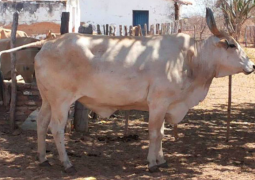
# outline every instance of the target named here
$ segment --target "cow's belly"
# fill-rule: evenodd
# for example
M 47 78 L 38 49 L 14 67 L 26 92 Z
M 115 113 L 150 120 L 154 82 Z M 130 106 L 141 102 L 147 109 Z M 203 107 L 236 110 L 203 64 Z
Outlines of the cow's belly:
M 97 103 L 104 105 L 121 106 L 123 106 L 131 104 L 137 104 L 137 103 L 145 101 L 147 97 L 148 93 L 148 88 L 149 84 L 141 78 L 137 77 L 132 79 L 126 78 L 122 78 L 121 75 L 113 77 L 109 77 L 106 73 L 101 75 L 97 75 L 91 78 L 91 80 L 87 82 L 87 87 L 85 91 L 84 90 L 84 95 L 93 99 Z
M 88 79 L 84 82 L 84 86 L 85 86 L 82 90 L 81 98 L 78 100 L 91 109 L 95 111 L 103 117 L 102 113 L 107 113 L 103 116 L 108 116 L 115 111 L 119 109 L 123 109 L 123 110 L 127 109 L 148 110 L 147 99 L 149 86 L 149 82 L 145 80 L 142 76 L 123 76 L 124 72 L 123 74 L 119 74 L 103 73 L 95 74 Z

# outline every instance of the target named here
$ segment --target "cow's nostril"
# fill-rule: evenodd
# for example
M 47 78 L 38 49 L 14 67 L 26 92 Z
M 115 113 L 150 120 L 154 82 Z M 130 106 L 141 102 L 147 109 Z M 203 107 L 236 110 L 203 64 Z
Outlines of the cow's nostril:
M 255 65 L 253 65 L 253 69 L 255 69 Z

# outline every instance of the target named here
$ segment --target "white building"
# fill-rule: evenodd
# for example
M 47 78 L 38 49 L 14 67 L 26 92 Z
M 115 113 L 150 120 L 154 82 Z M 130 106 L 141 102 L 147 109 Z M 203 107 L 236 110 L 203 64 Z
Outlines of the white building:
M 179 0 L 67 0 L 67 9 L 70 13 L 70 23 L 69 30 L 77 32 L 81 21 L 93 25 L 103 25 L 107 24 L 112 25 L 123 25 L 132 26 L 140 24 L 142 25 L 145 23 L 149 26 L 153 24 L 162 23 L 166 23 L 173 22 L 175 18 L 175 12 L 174 1 L 178 1 L 179 4 L 185 4 L 187 3 Z
M 19 20 L 20 24 L 29 24 L 41 22 L 55 22 L 59 24 L 60 24 L 60 21 L 61 13 L 66 10 L 66 0 L 46 0 L 48 1 L 40 0 L 15 0 L 17 1 L 9 0 L 0 0 L 0 24 L 5 25 L 12 23 L 13 17 L 13 13 L 16 11 L 20 12 L 19 13 Z
M 145 23 L 149 26 L 153 24 L 162 23 L 167 23 L 172 22 L 175 18 L 175 8 L 174 3 L 178 1 L 178 4 L 185 4 L 185 2 L 181 0 L 46 0 L 48 1 L 42 0 L 0 0 L 0 25 L 5 26 L 9 28 L 12 22 L 13 14 L 16 10 L 19 12 L 19 29 L 28 32 L 29 34 L 37 32 L 45 33 L 47 29 L 54 32 L 59 31 L 59 28 L 61 20 L 61 14 L 65 11 L 70 12 L 69 25 L 69 32 L 77 32 L 81 22 L 94 25 L 103 25 L 107 24 L 112 25 L 121 25 L 134 26 L 139 24 L 143 26 Z M 28 27 L 24 25 L 30 25 Z

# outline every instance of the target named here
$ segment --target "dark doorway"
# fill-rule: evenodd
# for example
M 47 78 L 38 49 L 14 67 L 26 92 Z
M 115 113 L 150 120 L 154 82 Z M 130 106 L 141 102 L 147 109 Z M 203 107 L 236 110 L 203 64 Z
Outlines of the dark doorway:
M 144 24 L 147 24 L 147 29 L 148 31 L 149 23 L 149 11 L 145 11 L 135 10 L 133 12 L 133 26 L 136 26 L 140 24 L 142 28 L 142 31 L 143 35 L 145 31 L 144 28 Z

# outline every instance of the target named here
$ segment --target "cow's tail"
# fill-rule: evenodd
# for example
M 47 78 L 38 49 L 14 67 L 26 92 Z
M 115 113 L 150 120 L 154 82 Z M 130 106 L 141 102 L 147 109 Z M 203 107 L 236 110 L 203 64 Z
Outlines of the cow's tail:
M 0 58 L 1 56 L 1 55 L 5 53 L 9 53 L 21 50 L 23 50 L 31 48 L 40 48 L 45 44 L 46 40 L 43 40 L 39 41 L 31 43 L 17 47 L 13 48 L 8 50 L 0 51 Z

